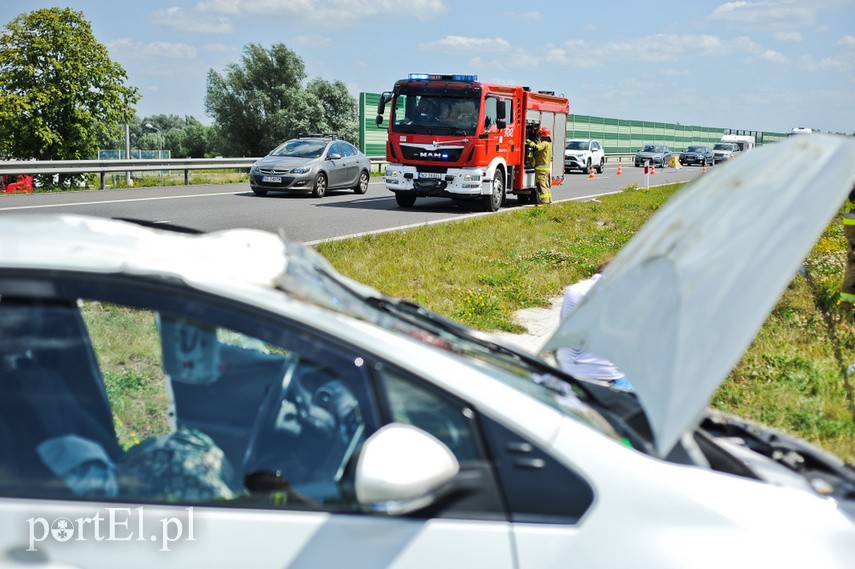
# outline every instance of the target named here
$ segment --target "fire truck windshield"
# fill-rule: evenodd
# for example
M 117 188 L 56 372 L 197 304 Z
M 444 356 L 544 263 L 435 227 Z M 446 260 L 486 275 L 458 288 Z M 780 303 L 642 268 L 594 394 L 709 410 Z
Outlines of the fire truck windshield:
M 446 89 L 433 93 L 421 87 L 418 93 L 399 93 L 393 102 L 392 131 L 403 133 L 426 134 L 474 135 L 478 124 L 479 114 L 479 97 L 451 96 Z

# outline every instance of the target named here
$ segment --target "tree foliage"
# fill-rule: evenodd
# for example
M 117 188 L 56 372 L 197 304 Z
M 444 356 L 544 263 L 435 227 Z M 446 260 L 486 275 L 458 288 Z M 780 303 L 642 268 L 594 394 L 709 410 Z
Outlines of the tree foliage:
M 123 125 L 134 116 L 133 106 L 139 98 L 138 89 L 126 85 L 127 75 L 122 67 L 110 59 L 106 47 L 97 41 L 83 13 L 67 8 L 48 8 L 20 15 L 11 21 L 0 34 L 0 154 L 5 158 L 30 159 L 89 159 L 97 153 L 99 139 L 104 136 L 119 136 Z
M 245 46 L 241 62 L 229 65 L 223 75 L 210 69 L 207 76 L 206 111 L 214 118 L 223 152 L 233 156 L 262 156 L 284 140 L 305 132 L 334 132 L 344 138 L 356 143 L 356 102 L 341 81 L 330 83 L 317 78 L 304 87 L 306 75 L 303 60 L 283 44 L 277 42 L 268 50 L 254 43 Z
M 183 117 L 173 114 L 157 114 L 145 117 L 134 116 L 128 123 L 131 150 L 153 150 L 164 149 L 173 158 L 201 158 L 213 156 L 221 152 L 216 146 L 215 127 L 204 125 L 197 119 L 189 114 Z M 125 137 L 123 129 L 119 136 L 102 136 L 99 140 L 100 149 L 125 150 Z

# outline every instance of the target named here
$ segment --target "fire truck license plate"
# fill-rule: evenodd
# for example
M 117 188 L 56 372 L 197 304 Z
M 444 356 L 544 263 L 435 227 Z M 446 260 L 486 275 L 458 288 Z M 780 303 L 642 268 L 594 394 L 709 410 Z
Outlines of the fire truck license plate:
M 442 177 L 442 173 L 428 172 L 420 172 L 419 174 L 419 178 L 433 178 L 438 179 Z
M 262 176 L 262 182 L 281 183 L 282 181 L 282 177 L 280 176 Z

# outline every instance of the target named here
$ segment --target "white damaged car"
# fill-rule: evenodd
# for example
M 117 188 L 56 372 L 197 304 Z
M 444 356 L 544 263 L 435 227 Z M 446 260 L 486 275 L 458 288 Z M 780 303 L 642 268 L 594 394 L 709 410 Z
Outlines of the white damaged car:
M 0 214 L 0 528 L 0 566 L 111 567 L 221 567 L 516 568 L 850 568 L 855 566 L 855 468 L 799 440 L 706 410 L 709 401 L 848 192 L 855 174 L 855 140 L 817 135 L 766 146 L 686 187 L 664 206 L 613 261 L 601 282 L 543 348 L 581 345 L 613 358 L 631 376 L 636 394 L 573 379 L 539 357 L 514 349 L 404 300 L 390 298 L 339 275 L 311 249 L 263 232 L 242 230 L 192 235 L 95 217 Z

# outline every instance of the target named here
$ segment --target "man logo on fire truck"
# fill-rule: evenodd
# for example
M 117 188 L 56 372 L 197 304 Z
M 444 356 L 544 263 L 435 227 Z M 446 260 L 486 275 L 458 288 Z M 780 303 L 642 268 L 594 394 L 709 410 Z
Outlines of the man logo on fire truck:
M 377 110 L 377 125 L 383 124 L 386 106 L 390 106 L 386 158 L 385 186 L 394 193 L 399 207 L 411 208 L 418 197 L 444 197 L 479 200 L 484 211 L 496 211 L 505 203 L 507 194 L 515 195 L 521 203 L 539 203 L 541 198 L 537 185 L 533 153 L 525 143 L 543 128 L 551 130 L 553 147 L 564 148 L 569 101 L 548 91 L 533 92 L 527 87 L 480 83 L 475 75 L 410 74 L 408 78 L 397 81 L 392 91 L 382 93 Z M 563 160 L 556 161 L 550 156 L 546 182 L 553 187 L 564 180 Z

